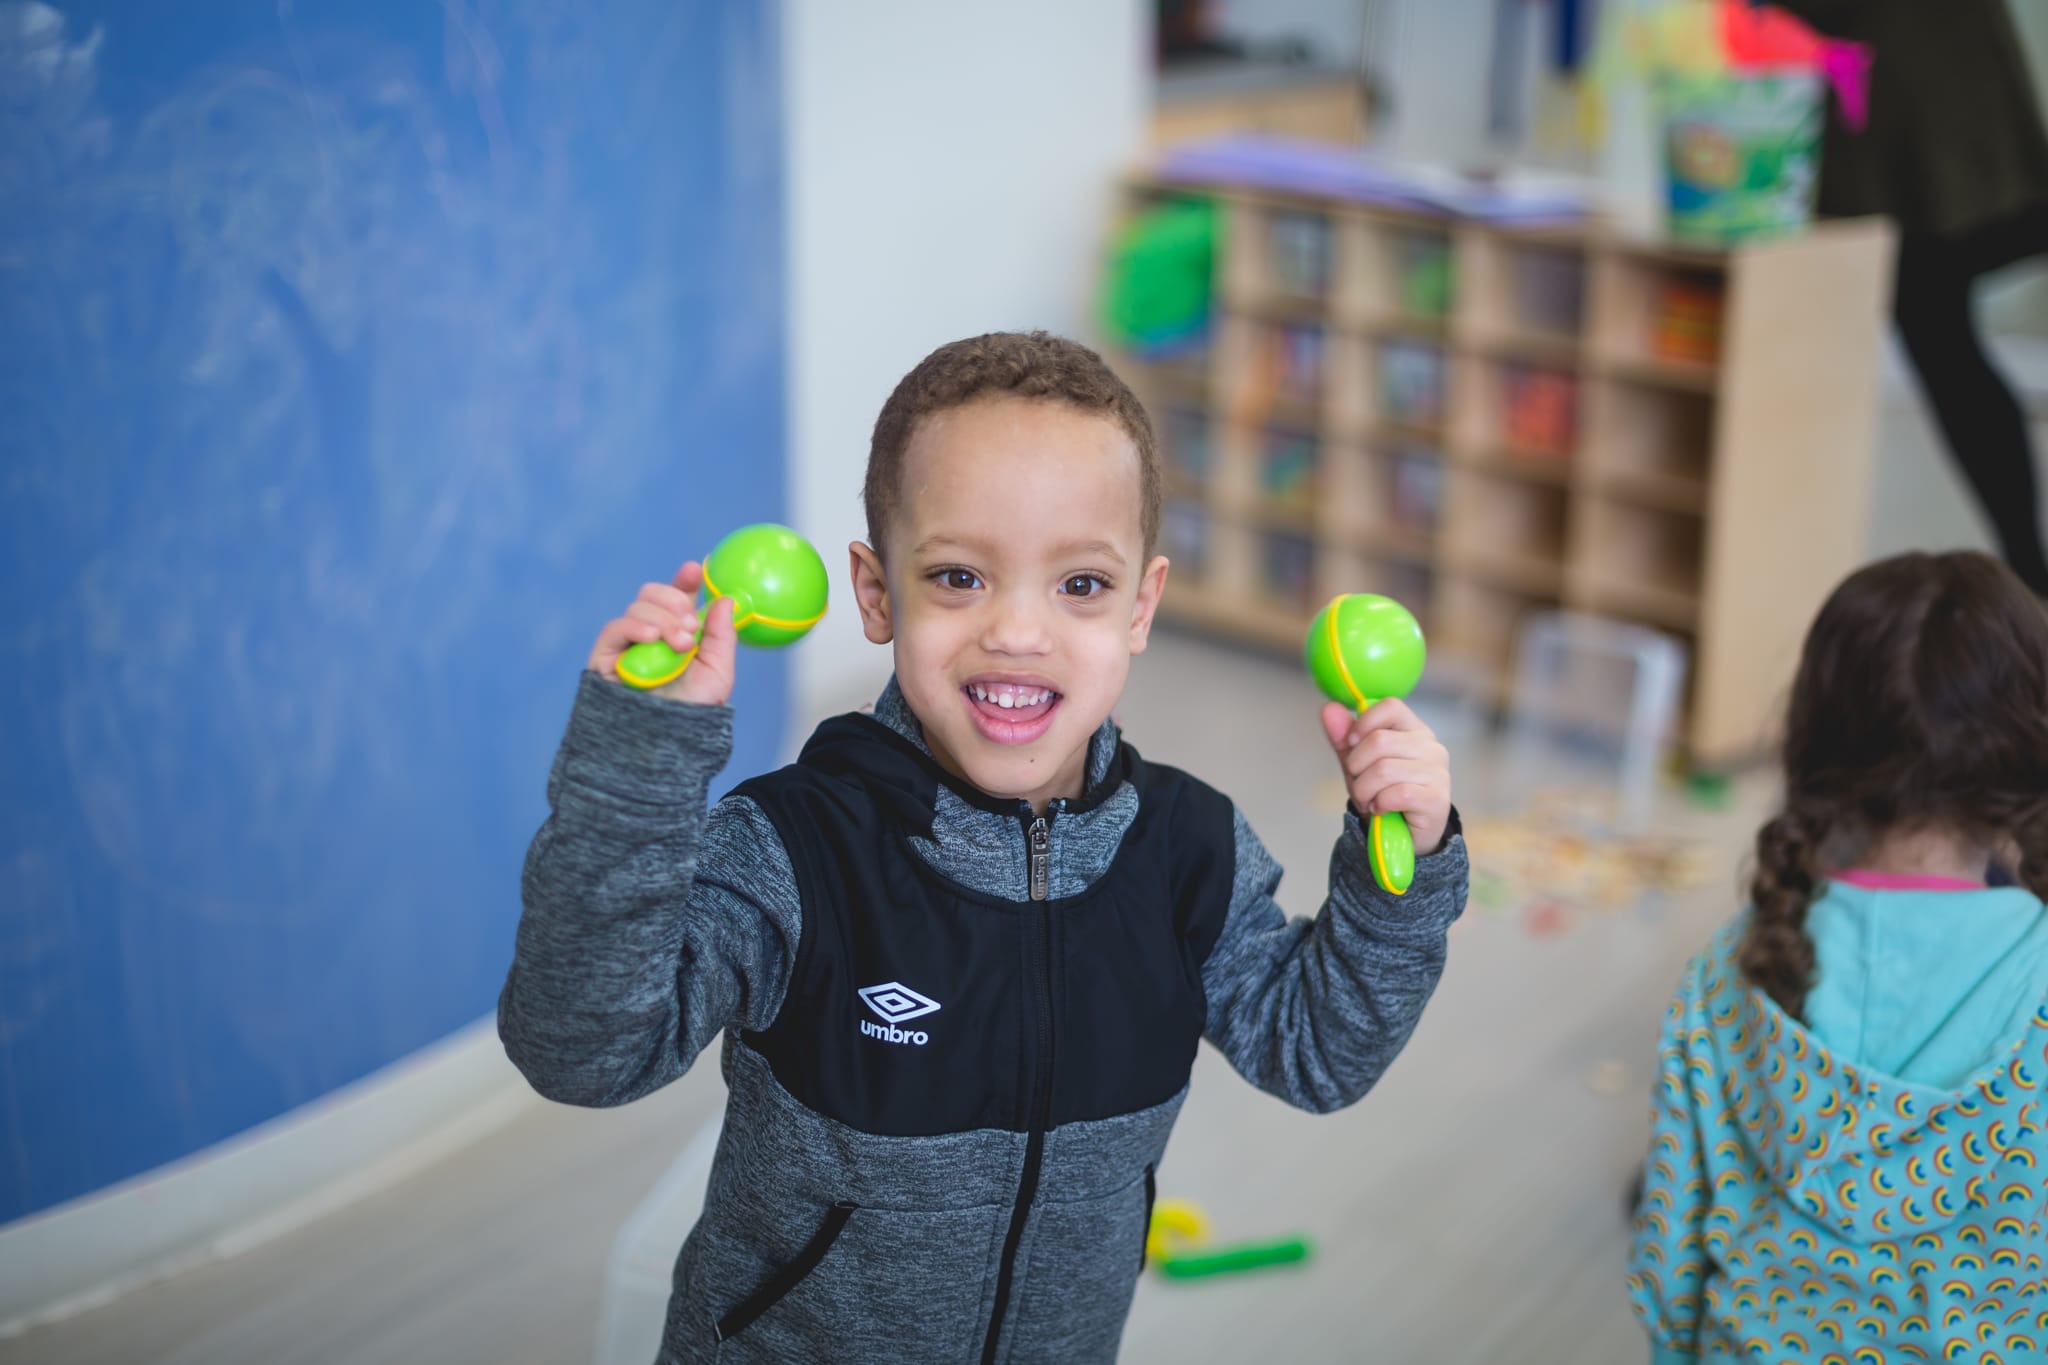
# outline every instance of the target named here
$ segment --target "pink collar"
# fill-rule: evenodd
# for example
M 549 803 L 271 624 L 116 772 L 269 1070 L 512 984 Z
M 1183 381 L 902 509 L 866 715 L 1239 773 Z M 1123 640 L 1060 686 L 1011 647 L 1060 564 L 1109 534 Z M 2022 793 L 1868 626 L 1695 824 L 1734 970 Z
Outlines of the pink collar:
M 1956 891 L 1985 889 L 1987 884 L 1983 881 L 1941 876 L 1898 874 L 1859 869 L 1849 869 L 1833 873 L 1831 879 L 1857 888 L 1870 890 Z

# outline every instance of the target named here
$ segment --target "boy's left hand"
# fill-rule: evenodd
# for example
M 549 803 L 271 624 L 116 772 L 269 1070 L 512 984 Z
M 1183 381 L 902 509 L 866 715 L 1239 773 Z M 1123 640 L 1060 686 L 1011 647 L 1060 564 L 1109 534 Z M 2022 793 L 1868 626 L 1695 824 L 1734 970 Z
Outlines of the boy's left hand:
M 1386 698 L 1359 715 L 1340 703 L 1326 703 L 1321 714 L 1324 730 L 1341 763 L 1351 803 L 1364 815 L 1397 811 L 1405 815 L 1418 857 L 1436 853 L 1442 845 L 1452 806 L 1448 750 L 1404 701 Z

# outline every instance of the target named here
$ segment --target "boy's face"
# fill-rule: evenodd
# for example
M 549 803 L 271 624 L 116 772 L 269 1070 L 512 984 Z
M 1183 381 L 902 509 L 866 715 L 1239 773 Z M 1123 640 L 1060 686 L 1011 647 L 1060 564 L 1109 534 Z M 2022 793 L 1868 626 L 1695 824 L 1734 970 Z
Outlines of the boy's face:
M 1043 803 L 1082 792 L 1088 741 L 1122 694 L 1131 656 L 1143 651 L 1168 568 L 1164 557 L 1143 558 L 1138 450 L 1116 422 L 1053 402 L 1002 398 L 941 412 L 919 423 L 905 452 L 897 509 L 887 529 L 887 565 L 863 542 L 851 545 L 854 584 L 867 639 L 893 644 L 898 682 L 940 764 L 991 795 Z

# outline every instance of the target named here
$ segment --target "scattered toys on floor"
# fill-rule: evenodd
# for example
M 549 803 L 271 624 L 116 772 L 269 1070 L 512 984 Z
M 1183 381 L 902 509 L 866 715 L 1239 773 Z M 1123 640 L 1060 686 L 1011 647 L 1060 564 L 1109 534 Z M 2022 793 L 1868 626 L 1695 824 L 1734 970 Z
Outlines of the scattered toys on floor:
M 1314 1248 L 1308 1238 L 1299 1235 L 1259 1241 L 1211 1245 L 1211 1221 L 1199 1205 L 1189 1200 L 1160 1200 L 1154 1208 L 1146 1244 L 1147 1263 L 1169 1278 L 1198 1278 L 1303 1262 L 1311 1256 Z

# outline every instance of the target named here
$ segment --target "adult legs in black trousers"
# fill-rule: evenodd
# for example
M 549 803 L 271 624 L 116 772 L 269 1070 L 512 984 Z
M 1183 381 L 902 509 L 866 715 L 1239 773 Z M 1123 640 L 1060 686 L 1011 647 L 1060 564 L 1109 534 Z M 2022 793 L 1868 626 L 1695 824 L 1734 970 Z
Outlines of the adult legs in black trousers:
M 2048 255 L 2048 206 L 1958 239 L 1908 234 L 1901 243 L 1893 313 L 1903 342 L 1946 442 L 1994 527 L 2004 559 L 2036 592 L 2048 597 L 2048 557 L 2043 554 L 2036 470 L 2026 414 L 1987 354 L 1972 311 L 1974 284 L 1983 274 L 2031 256 Z

